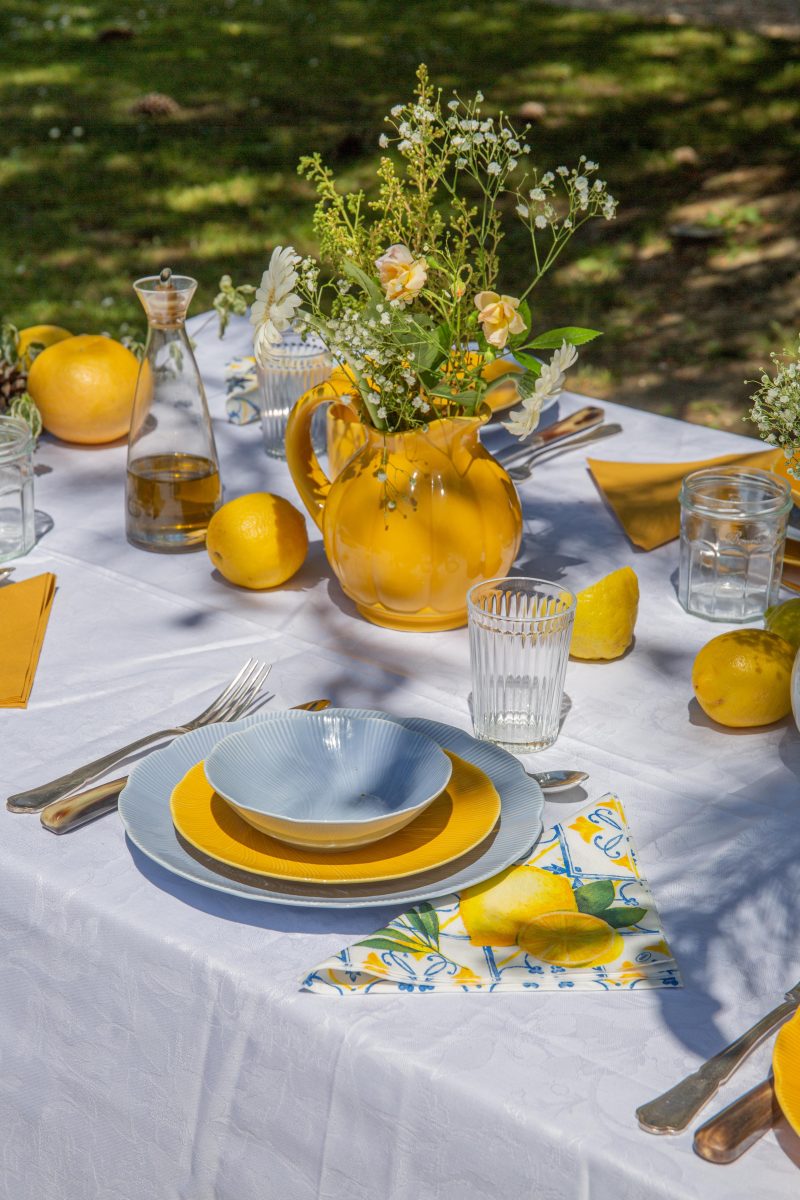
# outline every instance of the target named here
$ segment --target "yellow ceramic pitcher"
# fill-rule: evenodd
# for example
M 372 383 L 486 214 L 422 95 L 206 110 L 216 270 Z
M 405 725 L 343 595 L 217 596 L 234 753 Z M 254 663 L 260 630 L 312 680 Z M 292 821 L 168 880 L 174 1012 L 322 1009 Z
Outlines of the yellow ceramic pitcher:
M 323 534 L 326 555 L 345 593 L 355 602 L 360 613 L 373 623 L 394 629 L 428 631 L 453 629 L 466 624 L 466 593 L 474 583 L 507 574 L 520 546 L 522 526 L 521 508 L 514 485 L 500 464 L 481 445 L 477 433 L 490 414 L 487 408 L 480 416 L 440 418 L 421 430 L 386 435 L 361 422 L 352 409 L 350 422 L 353 452 L 343 465 L 332 483 L 325 475 L 311 447 L 311 421 L 317 408 L 332 398 L 324 386 L 302 396 L 290 416 L 286 436 L 287 462 L 298 492 Z M 344 402 L 337 404 L 338 421 L 342 421 Z

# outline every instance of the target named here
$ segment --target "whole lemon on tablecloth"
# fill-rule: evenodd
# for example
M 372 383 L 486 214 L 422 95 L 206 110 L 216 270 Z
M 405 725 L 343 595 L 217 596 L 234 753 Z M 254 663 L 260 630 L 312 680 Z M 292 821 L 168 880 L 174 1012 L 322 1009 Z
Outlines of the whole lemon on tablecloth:
M 45 430 L 66 441 L 84 444 L 102 444 L 125 436 L 129 430 L 139 365 L 137 358 L 121 343 L 100 335 L 79 335 L 56 342 L 40 353 L 31 366 L 28 378 L 28 389 L 41 414 Z
M 304 516 L 290 503 L 281 497 L 265 493 L 251 493 L 224 504 L 212 517 L 207 529 L 206 547 L 212 562 L 226 579 L 239 586 L 251 589 L 263 589 L 279 586 L 296 573 L 304 562 L 309 546 Z
M 765 628 L 782 638 L 796 649 L 800 648 L 800 597 L 769 608 L 765 614 Z
M 732 727 L 748 727 L 770 724 L 784 718 L 791 710 L 790 682 L 795 651 L 783 638 L 767 630 L 743 629 L 719 635 L 704 645 L 695 659 L 692 675 L 692 685 L 699 704 L 706 714 L 718 723 Z
M 508 868 L 488 881 L 467 888 L 461 893 L 460 914 L 473 945 L 514 946 L 521 927 L 540 914 L 557 910 L 578 910 L 569 879 L 537 867 L 522 865 Z
M 631 643 L 638 611 L 639 593 L 638 578 L 631 567 L 627 566 L 613 572 L 578 593 L 570 652 L 573 658 L 592 660 L 610 660 L 620 657 Z
M 544 962 L 563 967 L 588 967 L 604 965 L 616 959 L 623 950 L 624 942 L 622 936 L 599 917 L 581 912 L 557 911 L 538 916 L 521 928 L 517 940 L 521 949 Z
M 71 332 L 59 326 L 50 324 L 40 324 L 24 328 L 18 332 L 17 350 L 21 359 L 25 359 L 30 346 L 41 346 L 45 348 L 73 336 Z

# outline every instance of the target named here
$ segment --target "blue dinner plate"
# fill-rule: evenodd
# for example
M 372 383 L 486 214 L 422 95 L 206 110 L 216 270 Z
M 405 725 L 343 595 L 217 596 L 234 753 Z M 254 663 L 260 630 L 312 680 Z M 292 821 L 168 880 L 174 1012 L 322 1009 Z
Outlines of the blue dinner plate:
M 474 764 L 490 778 L 501 800 L 501 814 L 494 832 L 478 847 L 455 862 L 390 884 L 315 885 L 257 878 L 206 858 L 182 841 L 174 827 L 169 802 L 172 791 L 190 768 L 210 754 L 216 745 L 231 734 L 288 715 L 295 721 L 313 720 L 315 715 L 299 711 L 253 716 L 236 722 L 210 725 L 183 735 L 134 766 L 118 803 L 127 836 L 139 850 L 168 871 L 201 886 L 247 899 L 303 907 L 342 908 L 373 907 L 390 904 L 405 905 L 433 899 L 488 879 L 529 853 L 541 834 L 544 798 L 540 788 L 510 753 L 490 743 L 479 741 L 461 729 L 422 718 L 400 718 L 387 714 L 357 709 L 334 710 L 346 716 L 381 718 L 432 738 L 439 746 Z

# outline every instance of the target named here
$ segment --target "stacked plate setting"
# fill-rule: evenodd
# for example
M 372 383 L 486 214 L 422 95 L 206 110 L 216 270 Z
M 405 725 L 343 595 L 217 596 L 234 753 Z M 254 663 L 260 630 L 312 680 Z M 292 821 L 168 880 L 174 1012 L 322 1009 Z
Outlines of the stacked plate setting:
M 195 883 L 244 898 L 298 906 L 343 908 L 412 903 L 448 894 L 484 880 L 527 855 L 541 833 L 542 792 L 513 756 L 456 728 L 420 718 L 399 718 L 367 710 L 329 709 L 317 714 L 294 710 L 196 729 L 136 765 L 120 798 L 120 812 L 129 838 L 142 852 L 170 872 Z

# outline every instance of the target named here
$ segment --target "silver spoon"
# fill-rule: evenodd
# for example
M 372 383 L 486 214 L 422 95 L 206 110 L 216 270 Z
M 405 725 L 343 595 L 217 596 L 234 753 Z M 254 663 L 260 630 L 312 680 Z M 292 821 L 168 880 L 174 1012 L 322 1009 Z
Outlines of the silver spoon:
M 13 567 L 5 567 L 0 569 L 0 582 L 6 579 L 10 576 L 14 569 Z
M 539 773 L 529 772 L 530 776 L 537 782 L 544 792 L 550 794 L 568 790 L 579 785 L 588 778 L 588 774 L 580 771 L 557 770 Z

